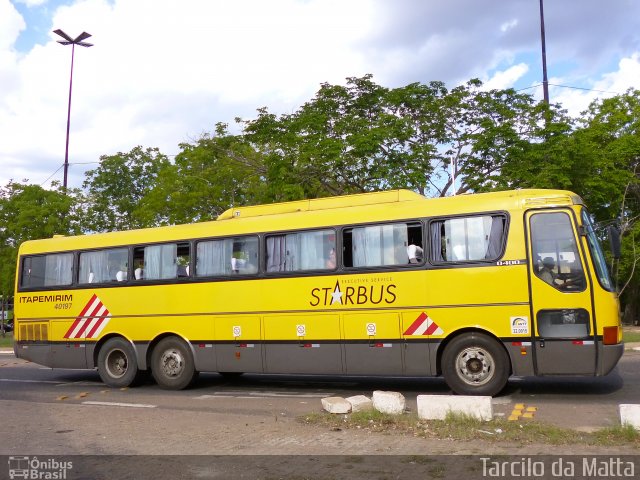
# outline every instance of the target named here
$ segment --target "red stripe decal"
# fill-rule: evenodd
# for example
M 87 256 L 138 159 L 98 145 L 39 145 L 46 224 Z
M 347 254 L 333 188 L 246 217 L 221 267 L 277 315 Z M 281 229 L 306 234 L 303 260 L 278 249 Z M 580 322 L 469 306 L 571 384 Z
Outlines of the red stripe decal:
M 437 324 L 434 322 L 432 322 L 428 327 L 424 334 L 425 335 L 431 335 L 439 328 Z
M 86 335 L 86 329 L 90 326 L 93 319 L 97 318 L 99 319 L 104 317 L 96 317 L 96 315 L 103 307 L 102 301 L 98 301 L 98 303 L 95 307 L 91 312 L 87 312 L 87 317 L 84 323 L 81 328 L 76 335 L 75 338 L 83 338 L 83 334 L 85 338 L 89 335 Z M 97 323 L 101 323 L 100 319 Z M 107 313 L 109 312 L 104 312 Z
M 84 317 L 88 310 L 91 306 L 97 297 L 96 293 L 95 295 L 94 293 L 93 295 L 89 301 L 87 303 L 77 318 L 77 320 L 81 320 L 82 317 Z
M 102 316 L 95 324 L 91 330 L 91 331 L 86 334 L 86 338 L 93 338 L 94 334 L 103 323 L 109 314 L 108 310 L 105 310 L 105 315 Z
M 413 335 L 414 333 L 422 323 L 423 321 L 427 319 L 427 314 L 423 311 L 402 335 Z
M 87 303 L 83 309 L 69 329 L 65 334 L 63 338 L 68 338 L 77 326 L 80 321 L 81 321 L 92 304 L 97 297 L 97 296 L 98 295 L 94 294 L 91 298 Z

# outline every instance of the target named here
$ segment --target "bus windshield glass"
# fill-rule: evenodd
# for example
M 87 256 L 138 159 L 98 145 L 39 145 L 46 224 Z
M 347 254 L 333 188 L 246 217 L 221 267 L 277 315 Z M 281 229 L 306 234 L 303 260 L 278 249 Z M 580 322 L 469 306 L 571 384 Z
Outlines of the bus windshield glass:
M 594 226 L 586 209 L 582 209 L 582 219 L 591 255 L 599 282 L 607 291 L 613 291 L 613 285 L 608 270 L 605 258 L 598 239 L 595 232 Z

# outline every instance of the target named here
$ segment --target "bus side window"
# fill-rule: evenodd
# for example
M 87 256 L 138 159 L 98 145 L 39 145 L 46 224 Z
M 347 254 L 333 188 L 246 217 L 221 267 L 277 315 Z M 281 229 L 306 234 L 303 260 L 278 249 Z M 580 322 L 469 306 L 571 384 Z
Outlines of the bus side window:
M 258 272 L 259 261 L 258 257 L 259 245 L 258 236 L 243 236 L 230 238 L 201 241 L 196 244 L 196 270 L 195 275 L 199 277 L 216 276 L 253 275 Z
M 177 276 L 177 257 L 178 245 L 174 243 L 169 244 L 151 245 L 134 249 L 134 278 L 140 276 L 145 280 L 162 280 L 175 279 Z
M 345 229 L 343 235 L 343 259 L 345 267 L 369 267 L 413 264 L 422 262 L 423 243 L 421 223 L 416 222 L 410 223 L 401 223 L 374 225 L 370 225 Z
M 80 285 L 84 284 L 123 281 L 127 280 L 128 270 L 128 248 L 118 248 L 116 249 L 106 249 L 81 252 L 79 258 L 79 271 L 78 282 Z
M 284 272 L 314 270 L 324 270 L 336 268 L 335 257 L 332 265 L 330 261 L 331 251 L 336 251 L 335 236 L 334 230 L 314 230 L 289 233 L 280 235 L 270 235 L 266 237 L 266 272 Z
M 429 228 L 431 251 L 431 260 L 435 263 L 458 262 L 493 260 L 498 259 L 502 254 L 504 242 L 506 219 L 503 215 L 482 215 L 484 216 L 461 217 L 432 221 Z
M 73 253 L 61 253 L 59 254 L 51 254 L 26 257 L 23 261 L 23 265 L 21 273 L 20 286 L 25 287 L 60 286 L 72 285 L 73 277 Z

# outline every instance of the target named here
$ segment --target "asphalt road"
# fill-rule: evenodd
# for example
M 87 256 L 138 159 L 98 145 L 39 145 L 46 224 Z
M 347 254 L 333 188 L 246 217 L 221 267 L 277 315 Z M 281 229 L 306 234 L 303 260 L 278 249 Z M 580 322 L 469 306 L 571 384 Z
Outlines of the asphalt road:
M 170 455 L 234 454 L 267 455 L 275 454 L 302 455 L 453 454 L 504 453 L 519 454 L 518 446 L 497 444 L 483 445 L 345 430 L 330 431 L 322 427 L 306 425 L 295 419 L 308 413 L 321 411 L 321 398 L 327 396 L 371 395 L 374 390 L 398 391 L 406 396 L 408 409 L 415 411 L 417 394 L 449 394 L 449 390 L 441 379 L 248 375 L 229 381 L 216 374 L 203 374 L 192 389 L 176 392 L 162 390 L 151 382 L 132 389 L 110 389 L 101 383 L 96 372 L 83 370 L 53 370 L 15 359 L 12 353 L 2 352 L 0 356 L 0 410 L 4 426 L 0 444 L 0 455 L 139 454 Z M 587 430 L 619 423 L 618 404 L 637 403 L 640 398 L 640 351 L 626 351 L 615 371 L 603 378 L 575 378 L 569 377 L 512 379 L 504 393 L 493 400 L 495 415 L 509 415 L 516 402 L 537 408 L 535 419 L 561 426 Z M 537 446 L 535 450 L 527 449 L 527 453 L 558 453 L 563 447 Z M 564 447 L 568 453 L 577 453 L 572 447 Z M 590 447 L 580 447 L 588 453 Z M 618 447 L 615 452 L 626 453 Z

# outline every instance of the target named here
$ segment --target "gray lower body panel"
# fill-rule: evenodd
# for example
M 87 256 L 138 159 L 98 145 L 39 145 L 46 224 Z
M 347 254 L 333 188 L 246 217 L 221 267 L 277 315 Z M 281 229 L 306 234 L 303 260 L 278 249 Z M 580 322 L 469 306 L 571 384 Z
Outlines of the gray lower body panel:
M 624 343 L 613 345 L 602 345 L 600 367 L 597 374 L 603 376 L 608 374 L 615 367 L 619 360 L 622 356 L 624 352 Z

